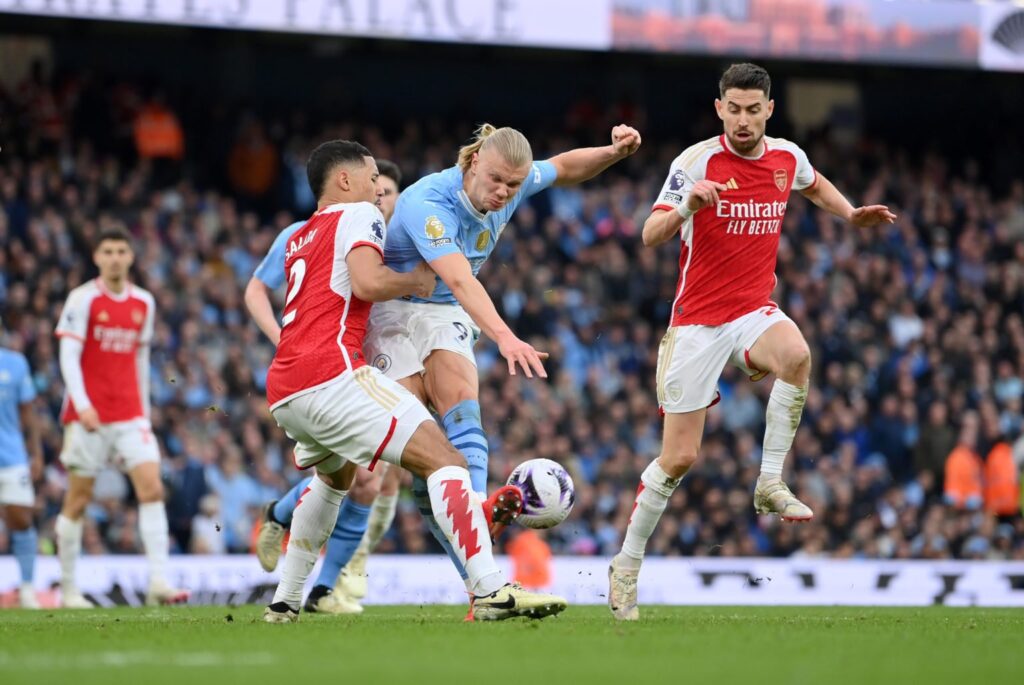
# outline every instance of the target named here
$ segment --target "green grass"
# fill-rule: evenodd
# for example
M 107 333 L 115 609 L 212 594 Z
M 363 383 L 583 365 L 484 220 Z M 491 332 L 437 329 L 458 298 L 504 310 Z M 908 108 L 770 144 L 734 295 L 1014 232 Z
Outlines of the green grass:
M 81 685 L 121 683 L 193 685 L 208 683 L 358 684 L 384 682 L 406 685 L 473 683 L 557 685 L 676 683 L 682 684 L 775 683 L 817 685 L 907 683 L 1016 683 L 1024 672 L 1024 615 L 1021 610 L 752 607 L 645 607 L 639 624 L 614 624 L 604 607 L 571 607 L 565 614 L 541 621 L 463 624 L 461 607 L 369 607 L 362 617 L 327 617 L 305 614 L 298 625 L 261 624 L 259 606 L 66 612 L 0 611 L 0 680 L 4 685 L 62 683 Z

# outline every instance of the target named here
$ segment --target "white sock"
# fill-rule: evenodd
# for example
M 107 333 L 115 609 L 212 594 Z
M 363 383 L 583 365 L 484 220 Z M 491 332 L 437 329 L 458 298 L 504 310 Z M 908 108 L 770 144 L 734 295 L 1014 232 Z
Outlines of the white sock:
M 360 555 L 368 555 L 377 545 L 390 528 L 396 515 L 398 497 L 397 493 L 393 495 L 379 495 L 374 502 L 369 517 L 366 531 L 355 554 Z
M 139 505 L 139 528 L 140 534 L 150 570 L 150 584 L 166 581 L 166 569 L 169 553 L 169 540 L 168 525 L 165 506 L 163 502 L 152 502 Z
M 61 580 L 62 592 L 66 594 L 77 592 L 76 571 L 77 560 L 81 552 L 83 520 L 73 521 L 62 514 L 57 517 L 55 527 L 58 554 L 61 570 Z
M 643 472 L 633 512 L 631 516 L 623 542 L 621 553 L 616 558 L 617 564 L 625 568 L 638 569 L 644 556 L 646 545 L 666 507 L 670 497 L 683 478 L 670 478 L 655 460 Z
M 493 557 L 490 537 L 481 501 L 472 488 L 468 471 L 465 467 L 447 466 L 432 473 L 426 480 L 434 517 L 468 574 L 468 586 L 476 596 L 490 595 L 507 583 Z
M 302 494 L 294 511 L 290 529 L 290 534 L 279 584 L 274 595 L 273 603 L 284 601 L 297 610 L 301 603 L 303 589 L 322 548 L 336 524 L 340 506 L 348 491 L 334 490 L 318 476 L 314 476 L 307 490 Z
M 771 392 L 766 412 L 766 427 L 763 445 L 762 461 L 760 474 L 762 478 L 781 477 L 785 458 L 791 448 L 800 421 L 808 390 L 807 385 L 801 388 L 776 378 Z

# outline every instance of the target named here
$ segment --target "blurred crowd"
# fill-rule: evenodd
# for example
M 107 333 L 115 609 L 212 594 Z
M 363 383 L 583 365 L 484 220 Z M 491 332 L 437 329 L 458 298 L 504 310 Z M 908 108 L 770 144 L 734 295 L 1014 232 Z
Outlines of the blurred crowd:
M 895 225 L 868 230 L 842 225 L 794 194 L 785 219 L 775 299 L 800 327 L 811 346 L 815 366 L 806 411 L 787 465 L 787 480 L 816 513 L 813 523 L 793 527 L 753 513 L 752 498 L 770 379 L 753 384 L 730 368 L 721 380 L 722 404 L 710 410 L 701 461 L 676 492 L 648 550 L 652 555 L 742 555 L 886 558 L 1024 558 L 1019 472 L 1024 462 L 1024 180 L 993 193 L 976 161 L 912 154 L 864 137 L 851 149 L 819 131 L 800 139 L 812 162 L 857 204 L 888 203 L 900 217 Z M 354 138 L 402 167 L 406 183 L 450 165 L 475 122 L 410 120 L 393 131 L 345 121 L 316 126 L 299 114 L 264 118 L 219 105 L 202 109 L 132 83 L 97 83 L 82 74 L 50 78 L 37 69 L 19 86 L 0 95 L 0 194 L 0 301 L 5 345 L 25 352 L 35 375 L 47 466 L 37 489 L 37 522 L 47 547 L 66 481 L 58 457 L 63 433 L 56 420 L 63 395 L 53 328 L 68 291 L 93 276 L 90 242 L 104 227 L 123 226 L 135 238 L 134 280 L 155 294 L 158 312 L 152 359 L 153 426 L 162 446 L 173 545 L 179 553 L 248 552 L 261 505 L 283 493 L 301 475 L 292 468 L 289 442 L 267 412 L 263 384 L 274 349 L 250 321 L 241 298 L 244 286 L 279 230 L 310 212 L 315 202 L 305 182 L 304 157 L 313 144 L 332 137 Z M 551 189 L 520 207 L 480 278 L 516 333 L 550 354 L 547 382 L 510 376 L 487 340 L 478 345 L 485 430 L 490 438 L 492 482 L 503 481 L 515 463 L 545 456 L 563 463 L 574 476 L 578 498 L 570 520 L 544 535 L 555 553 L 610 555 L 618 550 L 642 469 L 659 453 L 661 430 L 654 388 L 656 357 L 678 276 L 678 246 L 643 249 L 638 233 L 673 158 L 688 144 L 718 133 L 709 118 L 686 140 L 647 137 L 640 153 L 581 187 Z M 85 527 L 84 553 L 138 553 L 140 546 L 132 488 L 118 472 L 101 473 Z M 529 134 L 538 159 L 580 144 L 605 144 L 611 125 L 623 119 L 643 130 L 643 110 L 633 105 L 603 110 L 588 104 Z M 407 494 L 381 552 L 438 552 Z

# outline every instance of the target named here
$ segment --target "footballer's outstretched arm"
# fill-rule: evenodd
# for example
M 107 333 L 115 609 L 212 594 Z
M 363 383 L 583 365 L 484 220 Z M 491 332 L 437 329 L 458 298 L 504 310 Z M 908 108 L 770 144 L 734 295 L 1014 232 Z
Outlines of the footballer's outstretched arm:
M 275 346 L 279 344 L 281 329 L 275 316 L 269 294 L 270 290 L 258 277 L 252 276 L 246 286 L 244 296 L 244 302 L 254 322 Z
M 449 288 L 454 296 L 481 330 L 497 344 L 501 353 L 507 360 L 510 374 L 515 375 L 516 364 L 521 365 L 527 376 L 532 378 L 535 371 L 540 377 L 548 377 L 541 361 L 547 358 L 547 353 L 539 352 L 530 345 L 517 337 L 499 315 L 485 289 L 474 275 L 469 262 L 462 253 L 453 253 L 436 258 L 430 262 L 430 266 Z
M 548 160 L 555 168 L 558 173 L 554 186 L 563 186 L 579 184 L 596 176 L 615 163 L 633 154 L 641 145 L 641 137 L 637 129 L 624 125 L 617 125 L 612 130 L 612 144 L 607 146 L 575 149 L 555 156 Z
M 857 226 L 868 227 L 883 223 L 893 223 L 897 217 L 885 205 L 876 205 L 854 208 L 851 204 L 828 179 L 819 173 L 814 185 L 800 192 L 814 204 L 836 216 Z
M 352 291 L 355 296 L 367 302 L 380 302 L 411 295 L 425 298 L 431 295 L 436 284 L 435 274 L 426 263 L 420 262 L 413 271 L 406 273 L 396 272 L 385 265 L 380 250 L 363 244 L 351 250 L 346 258 L 351 281 Z

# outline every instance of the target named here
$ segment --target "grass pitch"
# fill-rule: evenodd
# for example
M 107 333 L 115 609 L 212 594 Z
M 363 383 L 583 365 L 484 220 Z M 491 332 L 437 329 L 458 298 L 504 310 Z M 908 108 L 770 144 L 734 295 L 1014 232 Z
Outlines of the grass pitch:
M 260 620 L 262 606 L 78 611 L 0 611 L 0 680 L 4 685 L 60 683 L 79 685 L 122 683 L 197 685 L 204 683 L 399 683 L 412 685 L 465 683 L 590 685 L 594 683 L 733 683 L 840 684 L 1017 682 L 1024 670 L 1024 612 L 1017 610 L 930 608 L 922 609 L 763 607 L 643 607 L 643 619 L 637 624 L 614 624 L 605 607 L 571 607 L 563 615 L 539 621 L 463 624 L 461 607 L 413 606 L 369 607 L 361 617 L 329 617 L 304 614 L 297 625 L 264 625 Z

